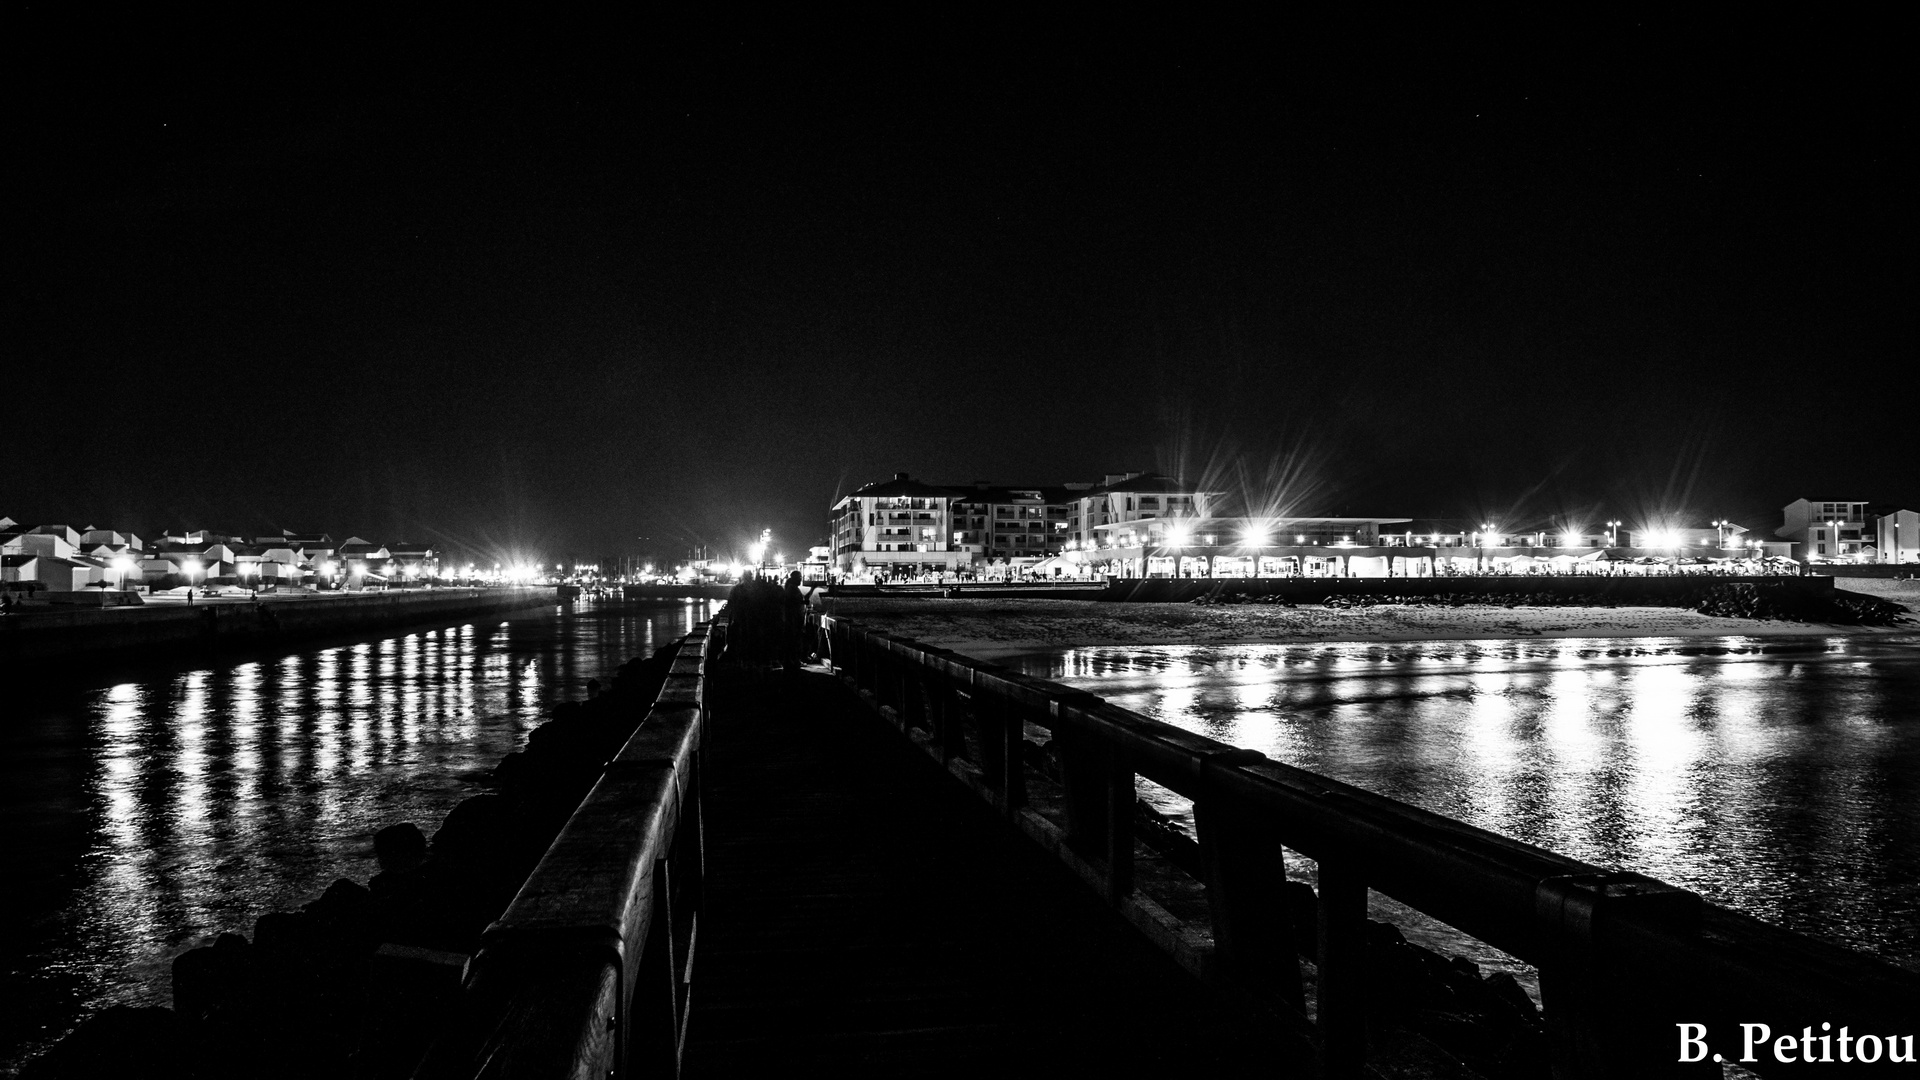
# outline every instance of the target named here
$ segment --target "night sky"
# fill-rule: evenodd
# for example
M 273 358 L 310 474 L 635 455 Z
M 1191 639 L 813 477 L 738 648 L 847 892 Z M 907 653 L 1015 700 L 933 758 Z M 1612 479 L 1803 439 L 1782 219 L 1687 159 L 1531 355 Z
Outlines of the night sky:
M 1916 502 L 1912 96 L 1892 29 L 1856 23 L 1678 23 L 1642 14 L 1571 24 L 1484 10 L 1455 22 L 1134 26 L 1136 32 L 959 24 L 759 27 L 754 35 L 646 24 L 492 27 L 483 47 L 436 25 L 357 27 L 86 23 L 24 7 L 5 16 L 17 80 L 9 112 L 5 404 L 0 514 L 84 526 L 332 531 L 547 558 L 738 547 L 764 527 L 787 552 L 823 541 L 835 497 L 900 470 L 934 482 L 1057 483 L 1157 467 L 1305 512 L 1577 521 L 1729 517 L 1768 532 L 1796 496 Z

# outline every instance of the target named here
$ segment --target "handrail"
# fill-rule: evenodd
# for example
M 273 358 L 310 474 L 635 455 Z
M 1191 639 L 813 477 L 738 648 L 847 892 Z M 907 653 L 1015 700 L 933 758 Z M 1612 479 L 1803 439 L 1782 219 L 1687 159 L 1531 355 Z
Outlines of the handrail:
M 1194 973 L 1225 989 L 1297 1006 L 1301 1000 L 1299 959 L 1285 924 L 1283 845 L 1319 862 L 1316 1016 L 1312 1026 L 1324 1076 L 1358 1076 L 1365 1051 L 1369 972 L 1358 947 L 1370 888 L 1538 966 L 1556 1077 L 1652 1077 L 1695 1073 L 1716 1063 L 1681 1064 L 1679 1023 L 1705 1025 L 1707 1044 L 1728 1061 L 1742 1060 L 1744 1024 L 1765 1024 L 1775 1036 L 1850 1024 L 1855 1033 L 1910 1033 L 1912 1003 L 1920 1000 L 1920 974 L 1729 911 L 1657 879 L 1597 867 L 1335 781 L 1113 706 L 1095 695 L 820 614 L 820 651 L 906 731 L 925 727 L 927 752 L 1060 857 Z M 1160 929 L 1166 914 L 1133 887 L 1134 776 L 1146 777 L 1194 801 L 1211 925 L 1200 942 Z M 1065 830 L 1027 809 L 1026 723 L 1048 729 L 1064 783 Z M 1763 1053 L 1745 1066 L 1763 1072 L 1779 1066 Z
M 724 618 L 697 626 L 679 646 L 664 686 L 647 715 L 560 832 L 505 912 L 485 931 L 451 1021 L 414 1074 L 420 1080 L 462 1080 L 514 1076 L 615 1077 L 676 1074 L 685 1036 L 693 949 L 704 874 L 701 834 L 701 761 L 706 712 L 705 675 L 724 638 Z

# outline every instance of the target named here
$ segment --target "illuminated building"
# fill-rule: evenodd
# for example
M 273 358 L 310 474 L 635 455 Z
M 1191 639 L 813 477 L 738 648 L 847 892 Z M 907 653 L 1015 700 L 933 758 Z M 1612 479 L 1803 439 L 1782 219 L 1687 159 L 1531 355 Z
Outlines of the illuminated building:
M 1807 562 L 1906 563 L 1920 561 L 1920 515 L 1913 510 L 1856 500 L 1820 500 L 1798 499 L 1783 508 L 1783 524 L 1774 534 L 1798 545 L 1797 555 Z
M 856 575 L 906 575 L 955 571 L 969 566 L 974 554 L 953 544 L 952 506 L 957 497 L 957 490 L 914 481 L 903 471 L 890 480 L 867 485 L 837 501 L 831 511 L 833 563 L 838 573 Z

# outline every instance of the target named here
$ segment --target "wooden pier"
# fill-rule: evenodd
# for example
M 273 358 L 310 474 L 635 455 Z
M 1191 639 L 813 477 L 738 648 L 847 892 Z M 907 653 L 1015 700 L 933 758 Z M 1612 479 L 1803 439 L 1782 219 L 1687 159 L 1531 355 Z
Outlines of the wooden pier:
M 1584 1080 L 1719 1075 L 1716 1061 L 1676 1061 L 1676 1019 L 1699 1025 L 1712 1049 L 1735 1061 L 1744 1022 L 1790 1033 L 1835 1017 L 1859 1031 L 1902 1032 L 1920 995 L 1916 973 L 1761 923 L 1652 878 L 1587 865 L 1118 709 L 1093 695 L 823 615 L 816 644 L 831 664 L 786 676 L 723 663 L 724 618 L 689 634 L 648 717 L 606 770 L 473 958 L 452 1017 L 413 1076 L 428 1080 L 519 1077 L 1066 1075 L 1145 1068 L 1211 1076 L 1401 1076 Z M 1539 968 L 1544 1012 L 1515 987 L 1505 998 L 1448 958 L 1408 950 L 1393 928 L 1367 921 L 1369 892 L 1396 899 Z M 1142 818 L 1135 808 L 1135 777 L 1145 777 L 1195 801 L 1197 839 Z M 1302 856 L 1318 863 L 1315 887 L 1288 877 L 1288 862 Z M 1507 1010 L 1504 1034 L 1482 1023 L 1500 1018 L 1474 1003 L 1498 999 Z
M 752 681 L 735 668 L 715 679 L 706 756 L 707 890 L 697 950 L 698 976 L 683 1065 L 689 1077 L 804 1075 L 895 1077 L 956 1074 L 1065 1076 L 1146 1067 L 1197 1070 L 1198 1075 L 1291 1075 L 1289 1064 L 1312 1060 L 1305 1043 L 1263 1038 L 1237 1020 L 1234 1010 L 1172 963 L 1054 864 L 901 740 L 891 739 L 841 682 L 824 672 Z

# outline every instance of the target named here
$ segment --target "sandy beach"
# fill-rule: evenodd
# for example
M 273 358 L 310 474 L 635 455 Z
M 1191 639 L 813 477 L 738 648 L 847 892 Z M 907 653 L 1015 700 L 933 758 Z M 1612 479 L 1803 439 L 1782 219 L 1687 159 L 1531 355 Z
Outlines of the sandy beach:
M 1778 636 L 1914 633 L 1917 626 L 1866 627 L 1715 617 L 1671 607 L 1545 607 L 1385 605 L 1355 609 L 1253 605 L 1214 606 L 1057 600 L 840 599 L 829 601 L 829 610 L 877 628 L 984 659 L 1073 646 L 1472 640 L 1525 638 Z M 1920 582 L 1878 581 L 1871 594 L 1920 609 Z

